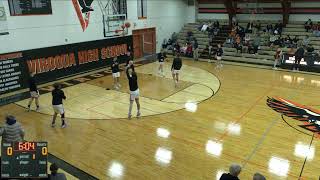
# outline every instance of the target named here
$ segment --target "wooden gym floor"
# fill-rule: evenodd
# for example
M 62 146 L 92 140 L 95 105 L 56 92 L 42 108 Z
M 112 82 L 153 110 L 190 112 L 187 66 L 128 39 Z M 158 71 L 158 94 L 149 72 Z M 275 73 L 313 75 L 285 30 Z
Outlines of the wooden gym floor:
M 45 140 L 49 142 L 49 150 L 52 154 L 86 172 L 100 179 L 127 179 L 131 180 L 164 179 L 186 180 L 215 179 L 228 170 L 228 166 L 232 163 L 239 163 L 244 168 L 240 175 L 240 179 L 251 179 L 255 171 L 263 174 L 269 179 L 303 179 L 308 180 L 319 179 L 320 171 L 320 140 L 310 132 L 298 126 L 299 121 L 288 118 L 284 121 L 281 116 L 266 105 L 267 97 L 279 96 L 301 104 L 320 109 L 319 94 L 320 80 L 319 76 L 285 71 L 274 71 L 269 68 L 231 64 L 226 65 L 220 70 L 216 70 L 214 65 L 206 62 L 196 62 L 185 60 L 181 75 L 182 82 L 175 88 L 169 71 L 171 63 L 167 62 L 165 68 L 165 78 L 157 75 L 157 63 L 146 64 L 137 68 L 141 94 L 142 118 L 126 120 L 128 106 L 127 81 L 122 71 L 121 86 L 121 91 L 109 90 L 104 89 L 111 86 L 112 80 L 111 76 L 103 77 L 73 86 L 64 89 L 68 97 L 65 103 L 67 119 L 69 125 L 66 129 L 50 128 L 51 115 L 50 102 L 50 94 L 42 94 L 40 101 L 42 106 L 40 113 L 34 112 L 25 112 L 26 100 L 0 107 L 1 120 L 7 112 L 15 115 L 25 128 L 27 140 Z

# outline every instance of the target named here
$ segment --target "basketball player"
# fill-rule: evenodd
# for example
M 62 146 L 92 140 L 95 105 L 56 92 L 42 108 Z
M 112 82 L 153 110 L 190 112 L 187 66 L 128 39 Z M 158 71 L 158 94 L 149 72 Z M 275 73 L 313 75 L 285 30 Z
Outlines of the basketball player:
M 112 65 L 112 74 L 114 83 L 114 87 L 117 91 L 121 86 L 119 82 L 120 74 L 119 63 L 117 59 L 117 58 L 116 56 L 113 60 Z
M 131 66 L 127 66 L 126 68 L 126 72 L 128 80 L 129 80 L 130 96 L 130 102 L 128 115 L 128 119 L 131 119 L 132 115 L 131 115 L 133 103 L 135 100 L 137 107 L 137 117 L 139 118 L 141 115 L 140 111 L 139 94 L 138 82 L 137 75 L 133 68 Z
M 223 67 L 221 60 L 222 60 L 223 50 L 220 43 L 219 45 L 218 43 L 218 48 L 216 52 L 217 65 L 216 68 L 220 68 Z
M 177 53 L 175 59 L 174 57 L 173 63 L 171 68 L 173 80 L 174 80 L 175 85 L 176 87 L 179 81 L 179 73 L 182 66 L 182 61 L 180 57 L 180 53 Z
M 159 65 L 158 72 L 161 76 L 165 76 L 164 75 L 163 67 L 166 56 L 165 58 L 164 50 L 162 48 L 159 54 L 158 53 L 158 57 Z
M 29 84 L 30 96 L 30 100 L 28 104 L 28 113 L 31 109 L 31 105 L 33 101 L 34 100 L 35 100 L 36 108 L 37 113 L 39 110 L 39 95 L 40 97 L 39 93 L 36 83 L 34 76 L 34 73 L 31 73 L 30 75 Z
M 55 126 L 55 122 L 58 114 L 60 114 L 62 123 L 61 128 L 65 128 L 66 126 L 65 117 L 65 113 L 63 105 L 63 100 L 67 99 L 64 93 L 61 89 L 61 84 L 56 83 L 52 86 L 54 86 L 54 90 L 52 92 L 52 104 L 54 112 L 54 113 L 51 126 L 53 127 Z

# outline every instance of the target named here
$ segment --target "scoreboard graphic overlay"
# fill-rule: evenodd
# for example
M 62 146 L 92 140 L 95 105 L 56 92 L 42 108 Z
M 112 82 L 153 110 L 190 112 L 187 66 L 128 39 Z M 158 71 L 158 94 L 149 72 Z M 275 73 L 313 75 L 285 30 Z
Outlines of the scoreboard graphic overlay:
M 47 142 L 15 142 L 13 143 L 3 143 L 1 152 L 2 156 L 1 159 L 1 177 L 4 178 L 44 178 L 48 177 L 47 171 L 48 157 L 48 151 Z

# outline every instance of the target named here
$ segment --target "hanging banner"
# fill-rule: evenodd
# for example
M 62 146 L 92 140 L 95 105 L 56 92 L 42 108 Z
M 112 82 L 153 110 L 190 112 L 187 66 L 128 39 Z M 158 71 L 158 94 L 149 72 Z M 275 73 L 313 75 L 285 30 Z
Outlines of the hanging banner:
M 4 5 L 3 7 L 3 3 L 4 2 L 0 1 L 0 35 L 7 35 L 9 34 L 8 29 L 7 20 Z

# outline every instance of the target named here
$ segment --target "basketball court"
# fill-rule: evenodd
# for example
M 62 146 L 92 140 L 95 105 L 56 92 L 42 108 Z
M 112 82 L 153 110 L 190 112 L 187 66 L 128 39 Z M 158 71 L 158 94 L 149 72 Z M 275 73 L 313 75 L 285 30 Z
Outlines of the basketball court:
M 50 152 L 55 156 L 99 179 L 119 178 L 126 179 L 214 179 L 226 171 L 229 165 L 234 162 L 241 164 L 244 168 L 240 178 L 249 179 L 257 170 L 271 179 L 298 179 L 301 175 L 303 179 L 317 179 L 315 173 L 319 167 L 318 158 L 319 139 L 309 131 L 298 128 L 299 122 L 292 119 L 283 120 L 280 114 L 275 112 L 266 105 L 267 97 L 273 97 L 278 96 L 316 108 L 320 108 L 315 101 L 318 93 L 317 88 L 320 84 L 318 75 L 295 73 L 284 71 L 272 71 L 262 66 L 255 67 L 236 64 L 225 65 L 221 71 L 215 71 L 214 65 L 203 62 L 195 62 L 188 60 L 184 60 L 185 65 L 182 70 L 181 77 L 182 81 L 178 88 L 174 88 L 174 84 L 170 76 L 168 61 L 165 67 L 165 77 L 159 77 L 156 73 L 157 64 L 153 62 L 137 67 L 141 91 L 142 117 L 138 119 L 126 120 L 128 102 L 127 82 L 122 78 L 123 91 L 104 90 L 112 80 L 110 75 L 91 80 L 64 88 L 68 99 L 65 104 L 69 125 L 68 129 L 50 129 L 51 115 L 50 107 L 44 106 L 40 112 L 26 112 L 26 100 L 6 105 L 1 107 L 1 119 L 8 112 L 16 115 L 17 119 L 23 123 L 28 133 L 26 139 L 43 140 L 44 138 L 50 143 Z M 41 103 L 49 105 L 49 93 L 41 95 Z M 308 156 L 304 155 L 310 149 Z
M 280 2 L 263 0 L 247 1 L 223 0 L 219 1 L 201 0 L 177 0 L 173 1 L 153 0 L 86 0 L 56 1 L 47 0 L 21 1 L 8 0 L 0 3 L 0 41 L 5 43 L 0 44 L 0 132 L 2 136 L 0 178 L 45 178 L 55 174 L 50 167 L 54 163 L 68 180 L 154 180 L 219 180 L 223 173 L 228 173 L 231 164 L 241 165 L 241 172 L 238 177 L 243 180 L 251 180 L 254 174 L 259 172 L 269 180 L 320 180 L 320 103 L 319 98 L 320 76 L 320 24 L 310 32 L 306 31 L 305 20 L 310 17 L 314 22 L 320 18 L 320 3 L 315 1 L 284 0 Z M 262 38 L 253 54 L 249 52 L 250 42 L 240 52 L 228 40 L 240 26 L 245 26 L 249 39 Z M 278 47 L 274 47 L 269 37 L 293 36 L 297 41 L 294 47 L 281 47 L 281 62 L 274 64 Z M 306 38 L 315 51 L 311 60 L 305 57 L 293 72 L 292 68 L 296 62 L 296 52 Z M 59 104 L 65 112 L 66 127 L 61 127 L 60 115 L 56 121 L 56 126 L 52 128 L 53 108 Z M 8 140 L 9 131 L 5 129 L 20 122 L 25 134 L 24 138 L 19 129 L 18 141 Z M 128 111 L 135 90 L 140 92 L 141 116 L 134 103 L 131 120 Z M 62 103 L 55 104 L 52 92 L 61 88 L 67 98 Z M 39 97 L 40 107 L 37 111 L 34 103 L 28 112 L 29 99 L 33 93 Z M 181 54 L 182 70 L 172 69 L 175 54 Z M 187 48 L 198 48 L 201 58 L 187 57 Z M 118 71 L 115 66 L 119 66 L 121 87 L 115 88 L 113 75 Z M 166 52 L 163 75 L 159 71 L 160 59 L 159 52 Z M 211 33 L 201 28 L 212 26 L 217 22 L 221 23 L 217 31 Z M 267 26 L 281 22 L 281 34 L 276 28 L 269 33 Z M 136 73 L 138 81 L 138 89 L 132 90 L 134 78 Z M 178 84 L 172 77 L 176 70 L 180 72 Z M 212 56 L 212 49 L 218 50 L 222 44 L 221 54 Z M 219 56 L 223 66 L 216 65 Z M 253 23 L 259 23 L 259 27 L 254 27 Z M 31 90 L 33 83 L 37 90 Z M 60 111 L 62 121 L 64 113 Z

